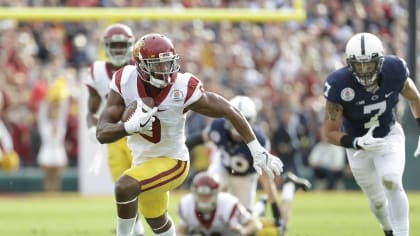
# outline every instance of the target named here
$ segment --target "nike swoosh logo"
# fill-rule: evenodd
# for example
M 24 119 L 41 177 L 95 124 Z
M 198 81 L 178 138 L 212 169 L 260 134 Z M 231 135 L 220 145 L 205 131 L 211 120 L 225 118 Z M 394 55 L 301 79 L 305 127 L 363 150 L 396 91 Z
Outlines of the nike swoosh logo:
M 385 94 L 385 98 L 388 98 L 392 93 L 393 95 L 393 90 L 392 92 Z
M 149 117 L 146 122 L 142 123 L 144 124 L 140 123 L 140 127 L 142 128 L 150 121 L 151 117 Z
M 162 112 L 167 110 L 169 109 L 160 109 L 158 108 L 157 112 Z

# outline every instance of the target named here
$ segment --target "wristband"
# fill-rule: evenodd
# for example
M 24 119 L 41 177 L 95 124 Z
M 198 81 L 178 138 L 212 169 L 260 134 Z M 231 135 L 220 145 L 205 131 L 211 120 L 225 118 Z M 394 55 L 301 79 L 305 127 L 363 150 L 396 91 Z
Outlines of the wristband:
M 340 142 L 341 146 L 348 148 L 360 149 L 359 148 L 357 144 L 357 139 L 354 137 L 348 134 L 346 134 L 341 137 Z
M 124 131 L 125 130 L 127 134 L 131 134 L 135 132 L 136 132 L 136 128 L 135 124 L 132 123 L 134 122 L 130 122 L 130 120 L 128 121 L 123 123 L 124 127 Z
M 247 144 L 248 147 L 251 152 L 251 153 L 258 150 L 262 148 L 261 144 L 259 143 L 257 139 L 254 139 L 254 140 L 248 143 Z

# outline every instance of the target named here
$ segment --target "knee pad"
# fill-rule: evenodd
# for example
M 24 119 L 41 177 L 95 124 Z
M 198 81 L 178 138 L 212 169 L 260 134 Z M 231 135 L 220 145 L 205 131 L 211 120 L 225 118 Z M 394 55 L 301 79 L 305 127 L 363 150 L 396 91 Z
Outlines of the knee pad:
M 398 190 L 402 188 L 402 177 L 401 175 L 393 174 L 387 174 L 383 176 L 382 177 L 382 183 L 387 191 L 391 191 Z

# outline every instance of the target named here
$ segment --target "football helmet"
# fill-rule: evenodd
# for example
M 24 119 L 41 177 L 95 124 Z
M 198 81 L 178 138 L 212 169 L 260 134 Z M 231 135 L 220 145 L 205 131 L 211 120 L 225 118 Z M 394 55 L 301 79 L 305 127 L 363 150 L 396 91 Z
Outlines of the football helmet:
M 151 33 L 140 38 L 135 44 L 133 54 L 138 72 L 141 79 L 155 87 L 159 88 L 163 88 L 174 82 L 180 68 L 179 61 L 179 57 L 176 52 L 172 42 L 169 38 L 163 35 L 155 33 Z
M 123 65 L 127 63 L 131 60 L 133 44 L 134 44 L 134 36 L 132 32 L 131 28 L 124 24 L 113 24 L 108 26 L 105 31 L 103 35 L 103 43 L 105 50 L 106 55 L 108 58 L 111 64 L 118 67 Z
M 377 80 L 383 64 L 384 58 L 384 49 L 382 43 L 379 38 L 372 34 L 368 33 L 359 33 L 350 38 L 346 45 L 345 52 L 347 64 L 355 77 L 358 83 L 365 87 L 369 91 L 374 91 L 378 87 Z
M 247 120 L 251 125 L 256 121 L 257 113 L 256 105 L 255 104 L 252 99 L 247 96 L 240 95 L 233 97 L 230 101 L 231 104 L 240 111 Z M 230 130 L 231 134 L 235 136 L 240 136 L 239 134 L 233 126 L 228 120 L 226 123 L 226 128 Z
M 200 173 L 196 174 L 192 181 L 191 190 L 194 196 L 195 206 L 197 210 L 201 212 L 206 213 L 213 211 L 216 207 L 217 202 L 217 198 L 219 191 L 219 183 L 211 176 L 205 172 Z

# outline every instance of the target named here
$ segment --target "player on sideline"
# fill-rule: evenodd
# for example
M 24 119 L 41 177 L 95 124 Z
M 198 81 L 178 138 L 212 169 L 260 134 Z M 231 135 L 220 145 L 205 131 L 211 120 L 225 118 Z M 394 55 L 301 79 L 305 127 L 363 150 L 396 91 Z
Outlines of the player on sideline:
M 103 44 L 107 58 L 107 61 L 95 61 L 90 67 L 90 71 L 89 75 L 85 81 L 89 93 L 88 100 L 88 110 L 87 115 L 88 135 L 94 142 L 98 142 L 96 138 L 96 128 L 98 117 L 106 103 L 106 98 L 110 90 L 109 85 L 111 81 L 113 73 L 120 68 L 128 64 L 133 64 L 132 55 L 132 50 L 135 39 L 131 29 L 126 24 L 110 24 L 105 30 L 102 39 Z M 127 139 L 124 137 L 106 145 L 107 151 L 107 162 L 111 177 L 114 183 L 123 172 L 131 167 L 132 160 L 130 151 L 127 145 Z M 139 236 L 144 235 L 144 227 L 139 219 L 134 228 L 134 235 Z
M 194 134 L 187 138 L 186 143 L 187 147 L 191 150 L 194 146 L 208 142 L 212 142 L 217 149 L 212 156 L 210 165 L 207 172 L 218 180 L 224 189 L 239 199 L 244 206 L 253 214 L 260 215 L 265 208 L 265 200 L 260 210 L 254 206 L 258 182 L 260 182 L 271 204 L 274 225 L 279 235 L 283 235 L 285 230 L 285 223 L 282 218 L 282 216 L 277 198 L 277 188 L 275 182 L 269 178 L 264 174 L 259 177 L 256 173 L 253 167 L 253 159 L 246 145 L 230 122 L 223 119 L 214 119 L 204 131 Z M 261 131 L 253 126 L 257 118 L 257 110 L 255 105 L 251 98 L 242 95 L 231 98 L 230 103 L 240 111 L 251 125 L 258 140 L 267 150 L 270 150 L 270 141 Z M 307 183 L 299 178 L 285 178 L 286 181 L 295 181 L 294 183 L 298 185 Z
M 11 173 L 12 172 L 16 171 L 19 167 L 20 161 L 18 154 L 14 150 L 12 138 L 7 128 L 1 119 L 0 120 L 0 170 Z M 0 90 L 0 101 L 2 95 Z M 0 102 L 0 110 L 1 108 L 1 100 Z
M 384 55 L 384 49 L 379 38 L 369 33 L 359 33 L 350 38 L 346 45 L 345 54 L 347 62 L 346 66 L 330 74 L 325 82 L 324 95 L 326 99 L 325 117 L 323 123 L 323 134 L 330 143 L 346 147 L 349 164 L 356 181 L 368 199 L 370 208 L 387 236 L 409 236 L 409 205 L 406 193 L 403 188 L 402 179 L 405 163 L 405 135 L 401 126 L 397 121 L 393 111 L 396 106 L 401 95 L 407 100 L 412 113 L 420 127 L 420 95 L 414 83 L 409 77 L 409 71 L 403 59 L 392 55 Z M 420 155 L 420 141 L 414 156 Z
M 179 223 L 177 227 L 177 236 L 198 235 L 221 235 L 232 236 L 253 235 L 259 231 L 262 226 L 258 219 L 250 213 L 240 201 L 234 196 L 226 192 L 220 192 L 219 183 L 210 175 L 206 172 L 200 172 L 194 176 L 191 186 L 191 193 L 182 197 L 179 203 L 178 208 Z
M 167 211 L 169 196 L 169 191 L 180 185 L 186 177 L 189 169 L 189 154 L 185 142 L 185 126 L 186 112 L 191 110 L 210 117 L 223 117 L 229 120 L 238 131 L 247 144 L 254 158 L 254 167 L 260 175 L 263 170 L 272 178 L 282 172 L 282 163 L 278 158 L 272 155 L 260 145 L 248 122 L 237 109 L 232 106 L 226 99 L 217 94 L 205 91 L 200 80 L 190 73 L 180 73 L 179 58 L 170 39 L 163 35 L 155 33 L 151 33 L 142 37 L 136 42 L 133 52 L 136 66 L 128 65 L 119 70 L 114 74 L 106 106 L 99 119 L 97 133 L 98 140 L 102 143 L 112 142 L 128 135 L 128 144 L 133 156 L 133 167 L 126 171 L 117 181 L 115 187 L 115 196 L 117 208 L 117 236 L 126 236 L 130 233 L 138 213 L 137 206 L 146 219 L 155 235 L 168 236 L 175 235 L 175 227 Z M 137 109 L 126 122 L 120 122 L 125 106 L 137 100 Z M 142 104 L 147 101 L 146 97 L 153 98 L 154 104 Z

